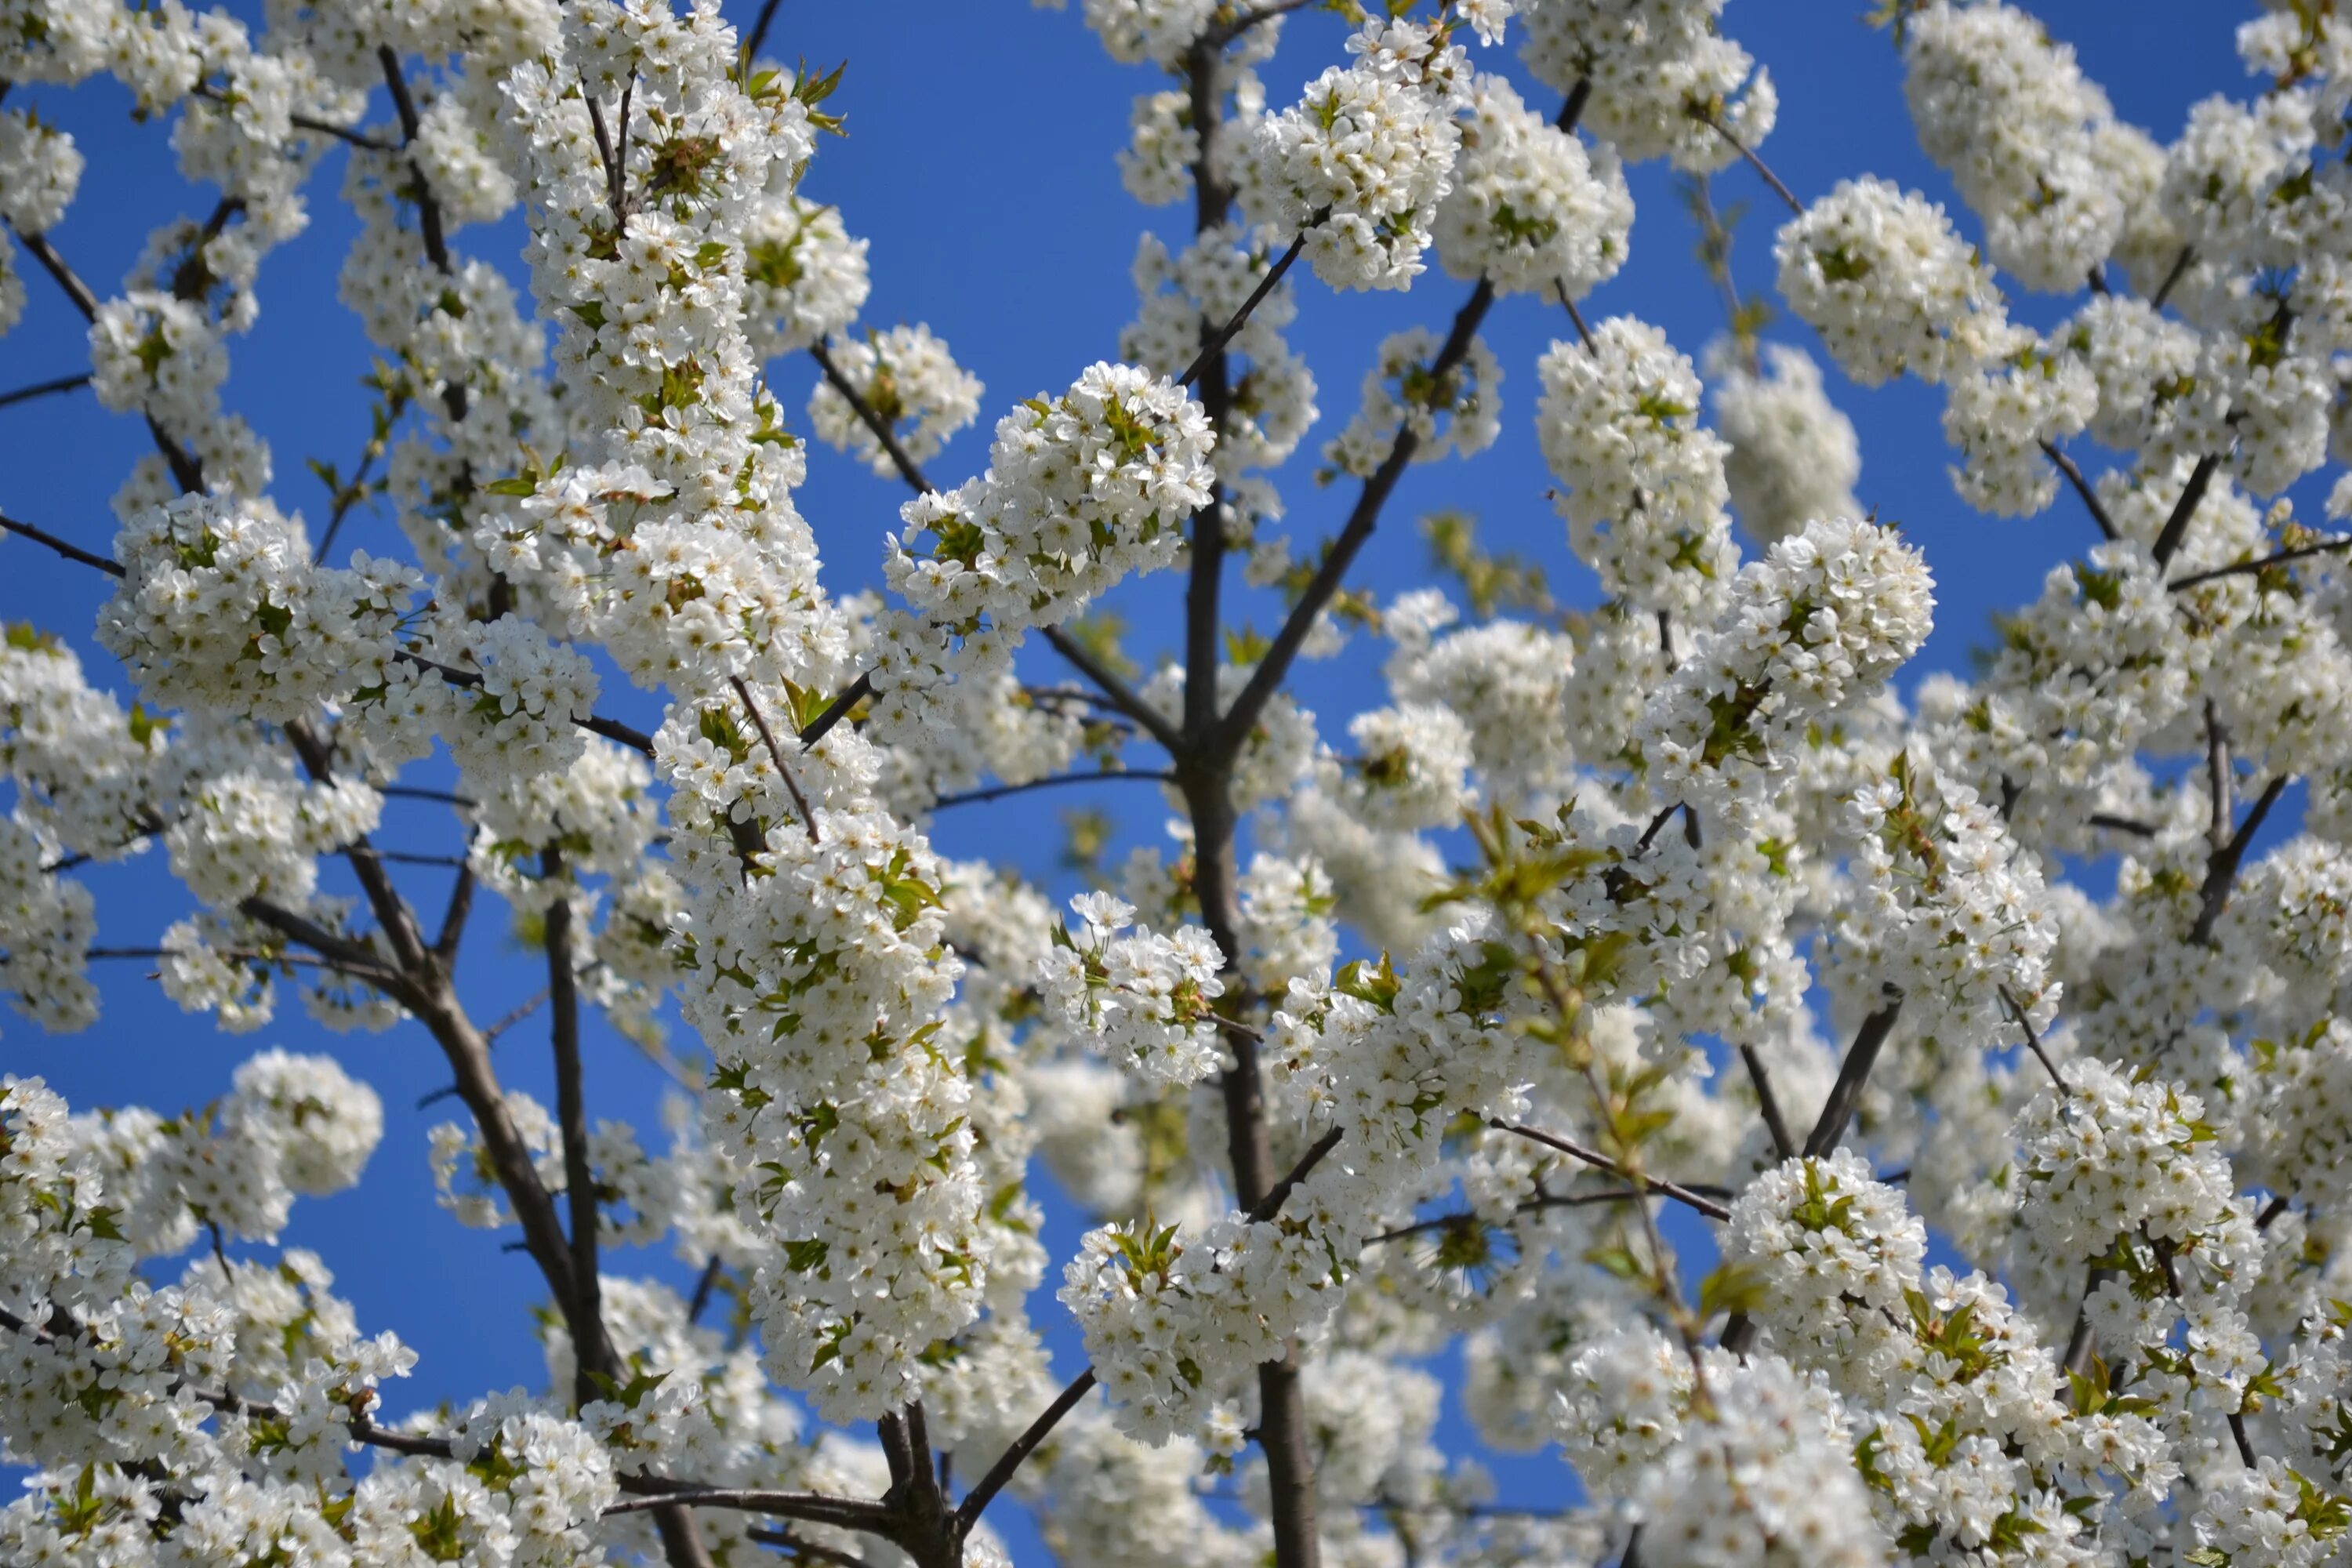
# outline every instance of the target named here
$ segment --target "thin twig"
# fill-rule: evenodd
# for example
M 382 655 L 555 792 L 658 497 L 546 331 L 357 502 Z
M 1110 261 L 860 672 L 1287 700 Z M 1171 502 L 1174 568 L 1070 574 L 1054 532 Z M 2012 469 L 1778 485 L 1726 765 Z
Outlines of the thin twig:
M 1171 753 L 1181 754 L 1186 745 L 1178 730 L 1063 627 L 1047 626 L 1040 630 L 1045 640 L 1102 691 L 1113 706 L 1134 721 Z
M 1805 211 L 1803 205 L 1755 152 L 1744 143 L 1717 119 L 1710 117 L 1705 121 L 1757 172 L 1795 215 L 1802 216 Z
M 996 1495 L 1002 1490 L 1034 1450 L 1044 1442 L 1057 1424 L 1086 1396 L 1098 1380 L 1091 1365 L 1067 1384 L 1044 1412 L 1006 1447 L 975 1487 L 964 1498 L 954 1513 L 954 1524 L 959 1534 L 967 1534 Z
M 47 547 L 68 560 L 100 570 L 117 578 L 127 577 L 126 568 L 111 558 L 85 550 L 33 525 L 0 514 L 0 530 L 31 540 Z
M 2168 590 L 2178 592 L 2210 582 L 2240 574 L 2256 574 L 2274 567 L 2309 557 L 2352 548 L 2352 535 L 2299 546 L 2260 558 L 2199 572 L 2166 583 Z
M 2154 310 L 2161 310 L 2171 292 L 2182 279 L 2192 263 L 2194 255 L 2192 247 L 2184 246 L 2158 287 L 2150 297 L 2149 303 Z
M 872 695 L 871 673 L 862 673 L 813 721 L 799 731 L 797 737 L 804 750 L 813 747 L 858 705 Z
M 740 676 L 730 677 L 733 687 L 742 701 L 780 773 L 791 798 L 801 814 L 810 842 L 819 842 L 819 831 L 811 807 L 796 781 L 782 750 L 770 728 L 763 713 L 757 704 L 748 685 Z
M 2105 539 L 2111 542 L 2121 536 L 2111 518 L 2081 469 L 2071 456 L 2050 441 L 2044 440 L 2039 443 L 2045 454 L 2073 488 Z
M 1797 1147 L 1772 1089 L 1766 1067 L 1752 1045 L 1740 1046 L 1740 1055 L 1759 1100 L 1760 1110 L 1778 1158 L 1784 1161 L 1796 1154 Z
M 1833 1150 L 1843 1137 L 1879 1053 L 1891 1034 L 1903 1003 L 1899 993 L 1894 993 L 1885 1004 L 1864 1020 L 1842 1065 L 1839 1075 L 1801 1152 L 1808 1158 L 1819 1158 Z
M 830 385 L 845 400 L 876 438 L 905 482 L 919 492 L 929 493 L 935 489 L 899 440 L 893 426 L 848 380 L 830 353 L 828 342 L 822 341 L 810 344 L 808 351 Z
M 2192 945 L 2210 945 L 2215 925 L 2227 906 L 2232 885 L 2249 844 L 2289 782 L 2287 774 L 2273 778 L 2230 840 L 2209 856 L 2207 872 L 2200 892 L 2200 910 L 2188 938 Z
M 1176 379 L 1179 386 L 1190 386 L 1212 358 L 1221 353 L 1259 305 L 1270 294 L 1300 255 L 1307 237 L 1303 229 L 1273 264 L 1231 319 L 1204 341 L 1193 360 Z
M 1606 1155 L 1553 1133 L 1524 1124 L 1508 1122 L 1495 1117 L 1486 1124 L 1495 1130 L 1508 1132 L 1555 1150 L 1592 1167 L 1640 1184 L 1652 1193 L 1680 1202 L 1709 1218 L 1721 1221 L 1729 1219 L 1729 1208 L 1680 1184 L 1634 1173 Z
M 1342 1140 L 1345 1129 L 1335 1126 L 1311 1145 L 1289 1173 L 1274 1184 L 1249 1212 L 1249 1220 L 1255 1224 L 1266 1223 L 1279 1214 L 1294 1190 Z
M 1166 770 L 1105 769 L 1078 773 L 1056 774 L 1022 783 L 997 785 L 942 795 L 930 804 L 933 811 L 951 806 L 986 802 L 1040 789 L 1103 781 L 1118 780 L 1172 783 L 1176 775 Z
M 89 372 L 58 378 L 0 394 L 0 408 L 29 401 L 42 396 L 73 391 L 90 384 L 94 378 Z

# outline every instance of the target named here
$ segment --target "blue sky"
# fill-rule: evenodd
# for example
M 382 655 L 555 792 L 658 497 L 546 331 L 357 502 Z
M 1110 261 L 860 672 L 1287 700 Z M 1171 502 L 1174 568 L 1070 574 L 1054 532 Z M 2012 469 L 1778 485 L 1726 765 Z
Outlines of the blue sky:
M 1134 95 L 1160 85 L 1152 71 L 1112 64 L 1077 16 L 1003 0 L 783 1 L 769 52 L 847 70 L 834 101 L 850 133 L 824 142 L 803 188 L 872 241 L 871 325 L 926 321 L 987 384 L 981 421 L 925 466 L 944 483 L 976 471 L 998 412 L 1109 355 L 1135 305 L 1128 271 L 1139 231 L 1186 231 L 1190 205 L 1146 211 L 1120 190 L 1114 161 Z M 246 1053 L 270 1045 L 332 1052 L 384 1096 L 388 1136 L 360 1191 L 299 1205 L 285 1240 L 322 1253 L 369 1329 L 394 1328 L 423 1357 L 394 1408 L 541 1380 L 525 1308 L 538 1294 L 529 1262 L 437 1213 L 425 1170 L 424 1130 L 452 1108 L 413 1109 L 447 1077 L 421 1029 L 340 1039 L 310 1026 L 290 997 L 273 1026 L 239 1040 L 178 1014 L 131 963 L 110 966 L 107 1016 L 85 1035 L 52 1038 L 16 1017 L 0 1020 L 0 1068 L 44 1075 L 78 1106 L 141 1100 L 169 1110 L 215 1096 Z M 1864 393 L 1832 374 L 1832 393 L 1863 436 L 1862 498 L 1922 545 L 1938 579 L 1938 629 L 1910 673 L 1963 668 L 1991 612 L 2032 597 L 2051 563 L 2085 550 L 2097 536 L 2069 495 L 2034 520 L 1980 518 L 1951 494 L 1935 392 L 1907 384 Z M 335 289 L 354 226 L 336 204 L 340 153 L 314 182 L 311 229 L 264 263 L 259 325 L 233 343 L 227 398 L 274 446 L 279 500 L 321 519 L 324 498 L 304 458 L 350 465 L 366 437 L 368 345 Z M 1725 20 L 1776 77 L 1782 110 L 1765 155 L 1801 198 L 1868 171 L 1950 199 L 1948 185 L 1917 151 L 1889 40 L 1863 23 L 1864 0 L 1741 0 Z M 1502 440 L 1479 460 L 1416 467 L 1400 488 L 1357 575 L 1382 597 L 1423 581 L 1428 563 L 1413 521 L 1442 507 L 1475 513 L 1484 542 L 1541 559 L 1563 603 L 1591 602 L 1591 577 L 1568 555 L 1532 431 L 1536 359 L 1567 327 L 1558 310 L 1515 298 L 1494 310 L 1486 336 L 1505 367 Z M 2039 12 L 2130 120 L 2169 141 L 2198 98 L 2250 90 L 2231 46 L 2234 26 L 2257 8 L 2200 0 L 2059 0 Z M 152 226 L 212 205 L 176 175 L 163 124 L 132 122 L 121 89 L 100 81 L 78 90 L 16 89 L 79 137 L 90 162 L 79 200 L 52 237 L 102 295 L 117 286 Z M 113 532 L 106 499 L 146 444 L 143 429 L 80 393 L 0 410 L 0 509 L 97 548 Z M 1445 325 L 1466 290 L 1433 268 L 1409 295 L 1338 296 L 1306 279 L 1292 342 L 1317 371 L 1325 421 L 1292 466 L 1289 523 L 1301 555 L 1339 526 L 1353 493 L 1311 485 L 1315 449 L 1345 418 L 1379 341 L 1410 324 Z M 1693 231 L 1664 169 L 1638 169 L 1631 265 L 1585 305 L 1588 319 L 1629 312 L 1657 322 L 1695 358 L 1721 327 L 1720 304 L 1691 256 Z M 943 815 L 937 836 L 950 853 L 1018 864 L 1065 894 L 1074 889 L 1055 861 L 1059 808 L 1096 803 L 1120 814 L 1127 842 L 1157 842 L 1166 810 L 1144 785 L 1024 798 Z M 905 491 L 820 446 L 798 502 L 815 528 L 836 591 L 873 582 Z M 67 636 L 103 685 L 114 678 L 89 636 L 103 581 L 18 540 L 0 544 L 0 616 Z M 23 258 L 26 319 L 0 345 L 0 391 L 87 368 L 82 321 Z M 148 945 L 185 906 L 157 855 L 90 872 L 105 943 Z M 495 1017 L 542 983 L 537 956 L 512 946 L 496 910 L 478 913 L 461 982 L 478 1018 Z M 599 1028 L 589 1044 L 592 1106 L 657 1133 L 661 1079 L 618 1037 Z M 1749 202 L 1733 267 L 1745 292 L 1769 290 L 1774 198 L 1737 166 L 1717 180 L 1717 202 Z M 1265 77 L 1273 103 L 1341 55 L 1342 23 L 1312 13 L 1293 20 Z M 1376 656 L 1303 668 L 1299 694 L 1330 728 L 1377 699 L 1349 696 Z M 394 801 L 380 845 L 447 853 L 459 840 L 445 807 Z M 1148 663 L 1171 642 L 1173 582 L 1124 598 L 1132 653 Z M 548 1094 L 541 1039 L 526 1026 L 502 1042 L 498 1068 L 510 1084 Z M 520 218 L 452 236 L 455 249 L 499 261 L 521 282 Z M 1507 1465 L 1506 1484 L 1525 1501 L 1566 1484 L 1548 1458 Z M 800 426 L 814 368 L 800 358 L 772 367 L 787 411 Z M 389 517 L 359 515 L 337 547 L 399 548 Z M 424 867 L 403 873 L 414 900 L 437 909 L 449 872 Z M 1280 607 L 1244 594 L 1234 615 L 1271 631 Z M 608 681 L 607 710 L 648 719 L 649 701 Z M 1501 50 L 1478 62 L 1518 76 L 1533 106 L 1552 100 Z M 621 1253 L 614 1266 L 684 1275 L 665 1258 Z M 1783 320 L 1768 334 L 1815 348 L 1801 326 Z

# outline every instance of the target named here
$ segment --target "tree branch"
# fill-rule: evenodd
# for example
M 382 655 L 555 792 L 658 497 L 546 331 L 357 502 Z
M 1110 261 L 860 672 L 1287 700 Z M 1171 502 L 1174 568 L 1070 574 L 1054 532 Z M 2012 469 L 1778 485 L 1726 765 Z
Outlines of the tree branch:
M 1767 1069 L 1758 1052 L 1749 1045 L 1741 1045 L 1740 1056 L 1759 1101 L 1759 1109 L 1778 1158 L 1784 1161 L 1795 1154 L 1797 1147 L 1772 1089 Z
M 2112 542 L 2120 537 L 2117 529 L 2080 468 L 2069 454 L 2050 441 L 2040 442 L 2042 449 L 2075 491 L 2104 539 Z
M 1059 774 L 1017 784 L 1003 784 L 942 795 L 930 803 L 933 811 L 950 806 L 986 802 L 1045 788 L 1096 782 L 1124 780 L 1169 783 L 1176 776 L 1170 771 L 1108 769 Z
M 1835 1149 L 1843 1135 L 1876 1060 L 1897 1019 L 1902 1005 L 1902 995 L 1890 990 L 1885 1004 L 1864 1020 L 1847 1053 L 1830 1094 L 1801 1151 L 1806 1158 L 1819 1158 Z
M 1364 483 L 1358 500 L 1341 531 L 1232 707 L 1205 739 L 1205 750 L 1225 757 L 1236 753 L 1272 696 L 1278 689 L 1319 614 L 1338 592 L 1349 569 L 1376 528 L 1381 511 L 1419 447 L 1419 435 L 1408 425 L 1400 430 L 1386 458 Z M 1464 361 L 1495 296 L 1493 283 L 1482 278 L 1456 315 L 1451 333 L 1427 370 L 1432 379 L 1444 385 Z
M 1728 1207 L 1679 1184 L 1644 1175 L 1639 1175 L 1606 1155 L 1556 1134 L 1521 1123 L 1513 1123 L 1493 1117 L 1486 1124 L 1495 1130 L 1508 1132 L 1566 1154 L 1592 1167 L 1630 1181 L 1637 1181 L 1649 1192 L 1683 1204 L 1712 1220 L 1723 1221 L 1730 1218 Z
M 930 493 L 935 488 L 903 447 L 891 426 L 847 380 L 829 353 L 829 345 L 822 341 L 811 344 L 808 351 L 835 391 L 845 399 L 882 447 L 903 479 L 919 493 Z
M 959 1535 L 968 1534 L 988 1506 L 1058 1423 L 1075 1408 L 1097 1382 L 1096 1371 L 1090 1366 L 1067 1384 L 1044 1412 L 1006 1447 L 977 1485 L 965 1497 L 955 1511 L 954 1521 Z
M 2200 910 L 2187 940 L 2193 945 L 2211 946 L 2213 929 L 2227 906 L 2235 878 L 2252 839 L 2285 788 L 2290 778 L 2283 774 L 2272 779 L 2228 842 L 2216 847 L 2208 859 L 2207 873 L 2200 889 Z
M 36 526 L 0 515 L 0 530 L 23 537 L 43 545 L 67 559 L 102 571 L 119 579 L 127 577 L 126 569 L 110 557 L 85 550 Z
M 1042 636 L 1054 648 L 1099 689 L 1114 708 L 1138 723 L 1173 755 L 1181 754 L 1186 749 L 1181 734 L 1119 678 L 1060 626 L 1040 627 Z
M 551 1040 L 555 1070 L 557 1110 L 566 1177 L 566 1196 L 571 1229 L 569 1254 L 578 1316 L 587 1321 L 601 1323 L 601 1278 L 598 1232 L 600 1215 L 590 1148 L 582 1067 L 579 1001 L 573 955 L 573 912 L 568 895 L 560 887 L 543 919 L 544 946 L 551 1012 Z M 598 1374 L 610 1378 L 617 1369 L 597 1359 L 605 1347 L 593 1340 L 575 1342 L 574 1408 L 599 1397 Z M 543 882 L 561 883 L 566 873 L 562 851 L 551 847 L 541 852 L 541 871 Z
M 2213 581 L 2242 574 L 2257 574 L 2277 566 L 2310 557 L 2352 548 L 2352 536 L 2326 540 L 2282 551 L 2267 556 L 2189 574 L 2168 582 L 2166 585 L 2168 590 L 2178 592 Z
M 730 677 L 734 689 L 744 705 L 782 777 L 787 790 L 803 820 L 810 841 L 819 842 L 819 832 L 813 812 L 792 771 L 785 754 L 770 728 L 764 714 L 757 704 L 748 685 L 740 676 Z
M 2172 511 L 2168 518 L 2152 548 L 2153 558 L 2159 570 L 2166 566 L 2183 542 L 2192 518 L 2203 498 L 2220 461 L 2219 457 L 2206 456 L 2198 459 Z
M 813 721 L 797 733 L 803 750 L 813 747 L 859 704 L 872 695 L 871 673 L 862 673 Z
M 54 379 L 0 394 L 0 408 L 29 401 L 46 395 L 73 391 L 90 384 L 94 378 L 89 372 Z
M 1222 355 L 1233 337 L 1240 331 L 1254 311 L 1276 288 L 1301 253 L 1307 236 L 1303 230 L 1282 252 L 1231 319 L 1206 338 L 1193 360 L 1175 380 L 1180 386 L 1190 386 L 1212 360 Z

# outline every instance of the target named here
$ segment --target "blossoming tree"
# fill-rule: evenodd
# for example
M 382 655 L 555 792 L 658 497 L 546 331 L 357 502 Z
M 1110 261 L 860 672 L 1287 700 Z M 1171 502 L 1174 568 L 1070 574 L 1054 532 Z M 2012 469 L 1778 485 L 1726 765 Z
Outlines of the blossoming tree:
M 931 479 L 985 394 L 928 328 L 859 329 L 869 282 L 855 217 L 799 195 L 839 79 L 767 64 L 773 0 L 740 35 L 709 0 L 518 0 L 450 7 L 273 0 L 262 26 L 171 0 L 0 0 L 0 330 L 37 309 L 87 318 L 89 373 L 4 399 L 89 387 L 152 439 L 115 497 L 116 520 L 7 516 L 0 527 L 87 568 L 103 672 L 33 623 L 0 646 L 0 990 L 42 1030 L 100 1025 L 89 863 L 156 853 L 184 891 L 148 956 L 172 1000 L 235 1034 L 267 1026 L 289 989 L 317 1021 L 440 1052 L 460 1109 L 431 1139 L 442 1207 L 528 1252 L 546 1297 L 541 1386 L 405 1409 L 400 1325 L 362 1322 L 317 1255 L 276 1244 L 294 1201 L 357 1184 L 383 1130 L 377 1096 L 328 1056 L 263 1051 L 196 1111 L 69 1106 L 36 1077 L 0 1078 L 0 1446 L 30 1481 L 0 1512 L 6 1564 L 995 1563 L 1008 1493 L 1069 1564 L 2308 1567 L 2352 1554 L 2352 538 L 2297 517 L 2352 442 L 2352 23 L 2328 0 L 2273 0 L 2238 33 L 2253 90 L 2202 101 L 2169 146 L 2119 120 L 2066 48 L 2007 4 L 1887 0 L 1882 13 L 1919 136 L 1969 215 L 1864 174 L 1805 203 L 1765 163 L 1777 97 L 1710 0 L 1339 1 L 1085 0 L 1113 58 L 1153 68 L 1119 166 L 1133 195 L 1192 214 L 1140 248 L 1120 355 L 1000 412 L 986 455 Z M 1960 500 L 2083 533 L 1975 678 L 1888 684 L 1931 630 L 1931 563 L 1855 499 L 1861 459 L 1815 353 L 1855 383 L 1940 386 Z M 274 500 L 270 450 L 221 395 L 264 258 L 298 236 L 330 153 L 362 226 L 341 280 L 377 354 L 374 438 L 316 526 Z M 1458 582 L 1377 603 L 1349 583 L 1406 468 L 1492 444 L 1506 370 L 1540 384 L 1532 416 L 1597 607 L 1569 616 L 1454 523 L 1434 531 Z M 1058 910 L 1019 877 L 934 850 L 930 813 L 988 795 L 1117 771 L 1181 812 L 1177 834 Z M 164 226 L 112 295 L 51 241 L 85 160 L 42 109 L 101 73 L 160 119 L 211 215 Z M 1286 542 L 1276 476 L 1318 423 L 1316 376 L 1284 334 L 1322 290 L 1452 296 L 1381 347 L 1355 410 L 1319 449 L 1346 520 L 1328 540 Z M 1697 363 L 1653 324 L 1585 309 L 1629 258 L 1632 163 L 1685 172 L 1728 319 Z M 813 455 L 802 431 L 908 490 L 876 593 L 848 592 L 793 502 Z M 688 1105 L 665 1132 L 587 1114 L 583 1019 L 646 1039 L 678 1019 Z M 1559 1450 L 1556 1508 L 1496 1509 L 1475 1455 L 1440 1447 L 1432 1354 L 1451 1348 L 1483 1442 Z M 1775 285 L 1799 331 L 1763 342 L 1703 183 L 1723 172 L 1784 203 Z M 508 904 L 545 975 L 527 1016 L 489 1022 L 457 971 L 482 894 Z M 373 837 L 436 754 L 467 836 L 448 867 L 413 867 Z M 1290 677 L 1351 636 L 1381 642 L 1381 688 L 1335 722 L 1300 706 Z M 1103 596 L 1155 574 L 1182 619 L 1149 673 L 1115 645 Z M 1523 364 L 1480 327 L 1514 293 L 1557 306 L 1558 341 Z M 1269 101 L 1258 72 L 1280 43 L 1329 57 L 1296 102 Z M 381 497 L 404 543 L 389 556 L 335 548 L 341 523 Z M 539 1033 L 553 1063 L 552 1106 L 502 1084 L 499 1068 Z M 669 1248 L 700 1273 L 691 1296 L 633 1275 L 620 1247 Z M 766 367 L 805 353 L 822 377 L 797 432 Z M 1230 624 L 1235 582 L 1287 595 L 1271 637 Z M 522 257 L 467 253 L 465 231 L 520 209 Z M 1092 1228 L 1059 1257 L 1042 1239 L 1048 1184 Z M 1044 1314 L 1076 1323 L 1087 1365 L 1055 1375 Z

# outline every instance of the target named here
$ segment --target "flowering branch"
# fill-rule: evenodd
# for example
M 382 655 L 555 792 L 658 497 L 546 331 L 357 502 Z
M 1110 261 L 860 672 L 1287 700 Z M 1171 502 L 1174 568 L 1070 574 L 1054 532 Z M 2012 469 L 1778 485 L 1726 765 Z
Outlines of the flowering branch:
M 1568 1155 L 1596 1169 L 1638 1183 L 1648 1192 L 1679 1202 L 1710 1219 L 1724 1221 L 1731 1217 L 1727 1207 L 1683 1184 L 1635 1173 L 1607 1156 L 1552 1132 L 1492 1117 L 1486 1124 L 1494 1130 L 1511 1133 Z
M 2352 535 L 2298 546 L 2259 558 L 2192 574 L 2167 582 L 2168 590 L 2178 592 L 2207 583 L 2237 575 L 2258 574 L 2275 567 L 2303 559 L 2352 548 Z
M 899 440 L 893 426 L 847 379 L 831 354 L 829 344 L 822 340 L 810 344 L 808 352 L 833 389 L 840 395 L 880 445 L 903 479 L 919 493 L 929 493 L 935 489 Z

